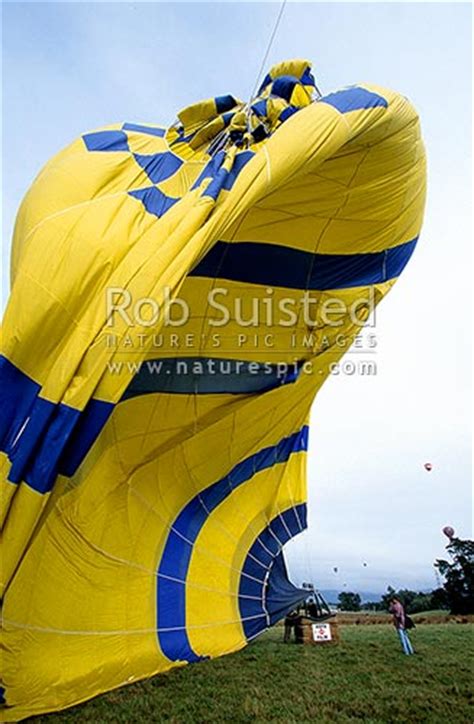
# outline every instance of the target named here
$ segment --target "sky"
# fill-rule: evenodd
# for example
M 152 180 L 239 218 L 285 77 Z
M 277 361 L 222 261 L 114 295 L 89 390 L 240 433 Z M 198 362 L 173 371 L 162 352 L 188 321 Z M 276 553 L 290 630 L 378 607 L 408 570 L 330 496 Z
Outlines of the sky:
M 401 278 L 376 312 L 376 375 L 340 374 L 329 378 L 313 405 L 308 470 L 309 530 L 287 545 L 289 568 L 295 584 L 308 579 L 321 588 L 382 592 L 388 586 L 427 589 L 437 586 L 432 562 L 446 553 L 443 526 L 450 523 L 461 537 L 471 537 L 471 238 L 471 6 L 467 3 L 287 3 L 266 66 L 291 57 L 309 58 L 323 93 L 359 82 L 371 82 L 400 91 L 414 103 L 420 115 L 428 158 L 428 198 L 424 225 L 417 250 Z M 8 258 L 16 210 L 29 185 L 48 158 L 85 131 L 118 121 L 171 124 L 179 109 L 202 98 L 230 93 L 245 100 L 252 91 L 280 5 L 272 3 L 108 3 L 15 3 L 3 3 L 3 305 L 8 295 Z M 350 352 L 348 358 L 356 363 L 365 357 Z M 422 466 L 429 461 L 434 467 L 430 474 Z

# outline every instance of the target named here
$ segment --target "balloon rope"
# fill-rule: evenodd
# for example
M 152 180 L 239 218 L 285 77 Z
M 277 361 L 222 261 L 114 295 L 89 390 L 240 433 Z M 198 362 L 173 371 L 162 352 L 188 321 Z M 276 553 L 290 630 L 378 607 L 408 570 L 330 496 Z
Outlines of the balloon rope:
M 288 0 L 282 0 L 276 20 L 264 55 L 256 78 L 255 83 L 249 98 L 247 110 L 247 117 L 250 117 L 251 108 L 251 104 L 257 90 L 258 84 L 263 72 L 274 40 L 279 27 L 280 23 L 287 1 Z

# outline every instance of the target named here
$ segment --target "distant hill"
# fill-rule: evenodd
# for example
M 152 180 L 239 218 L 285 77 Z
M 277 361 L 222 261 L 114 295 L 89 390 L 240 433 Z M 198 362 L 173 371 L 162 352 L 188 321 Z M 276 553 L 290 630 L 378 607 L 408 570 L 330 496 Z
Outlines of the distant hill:
M 332 603 L 336 604 L 338 600 L 339 593 L 343 591 L 351 591 L 350 587 L 345 589 L 318 589 L 327 603 Z M 377 602 L 381 600 L 381 593 L 371 592 L 369 591 L 353 590 L 354 593 L 358 593 L 361 597 L 363 603 L 369 601 L 373 602 Z

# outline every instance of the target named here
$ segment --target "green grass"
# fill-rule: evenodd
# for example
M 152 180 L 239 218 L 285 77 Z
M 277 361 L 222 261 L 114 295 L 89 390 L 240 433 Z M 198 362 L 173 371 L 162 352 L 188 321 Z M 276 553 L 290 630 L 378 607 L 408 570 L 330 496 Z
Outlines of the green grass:
M 412 615 L 422 615 L 430 617 L 431 616 L 445 616 L 450 614 L 449 610 L 445 609 L 432 609 L 434 610 L 422 611 Z
M 362 719 L 365 724 L 400 722 L 407 724 L 416 722 L 460 724 L 472 722 L 469 658 L 472 640 L 473 625 L 450 624 L 419 626 L 411 636 L 419 655 L 405 658 L 401 653 L 394 629 L 386 625 L 341 627 L 341 643 L 336 646 L 305 646 L 282 643 L 282 627 L 274 628 L 241 652 L 218 659 L 172 671 L 109 693 L 67 711 L 30 720 L 50 724 L 57 722 L 124 722 L 131 723 L 167 722 L 190 724 L 213 722 L 278 722 L 292 724 L 307 722 L 351 722 Z

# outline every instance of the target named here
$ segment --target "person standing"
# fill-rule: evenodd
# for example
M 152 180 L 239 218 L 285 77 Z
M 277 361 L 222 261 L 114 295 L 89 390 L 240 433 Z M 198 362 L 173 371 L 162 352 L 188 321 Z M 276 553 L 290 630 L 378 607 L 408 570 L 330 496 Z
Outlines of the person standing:
M 391 597 L 389 610 L 392 614 L 393 618 L 393 622 L 396 629 L 405 655 L 412 655 L 415 653 L 406 629 L 406 614 L 403 605 L 399 599 L 395 597 Z
M 292 631 L 296 631 L 296 626 L 299 615 L 299 610 L 295 609 L 287 614 L 284 623 L 284 643 L 289 643 L 291 640 Z

